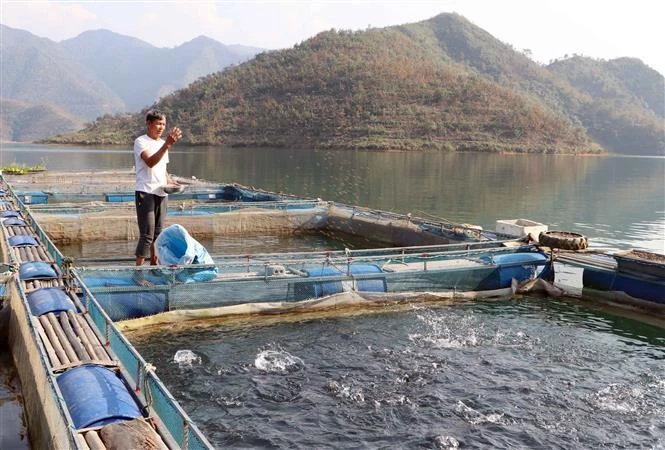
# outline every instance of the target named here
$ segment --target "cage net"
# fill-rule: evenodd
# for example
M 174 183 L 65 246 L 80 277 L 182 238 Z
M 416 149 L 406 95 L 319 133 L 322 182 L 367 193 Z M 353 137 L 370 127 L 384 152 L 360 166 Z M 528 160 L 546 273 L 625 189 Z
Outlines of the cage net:
M 492 256 L 530 251 L 529 247 L 508 248 L 504 247 L 468 249 L 443 246 L 435 247 L 303 253 L 221 257 L 214 265 L 165 267 L 160 265 L 155 268 L 119 266 L 93 267 L 80 267 L 75 270 L 113 320 L 122 320 L 158 314 L 168 311 L 214 308 L 248 304 L 295 303 L 347 293 L 353 293 L 375 299 L 403 293 L 489 291 L 502 284 L 495 278 L 501 276 L 492 262 Z M 529 277 L 535 273 L 535 267 L 519 266 L 519 277 Z

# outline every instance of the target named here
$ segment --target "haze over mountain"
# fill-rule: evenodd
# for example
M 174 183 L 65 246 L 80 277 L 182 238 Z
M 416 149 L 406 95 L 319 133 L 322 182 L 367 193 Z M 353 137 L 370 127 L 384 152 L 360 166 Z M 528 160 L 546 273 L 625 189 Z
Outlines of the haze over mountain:
M 170 121 L 185 129 L 185 141 L 194 144 L 262 145 L 313 148 L 425 149 L 531 152 L 598 152 L 598 143 L 607 149 L 624 153 L 665 154 L 665 133 L 662 117 L 663 76 L 636 60 L 595 61 L 589 58 L 571 58 L 545 68 L 457 14 L 441 14 L 431 19 L 413 24 L 354 32 L 326 31 L 290 49 L 263 53 L 247 63 L 199 79 L 190 86 L 161 99 L 157 106 L 166 111 Z M 142 112 L 132 116 L 109 117 L 99 120 L 83 131 L 54 140 L 62 142 L 101 142 L 128 145 L 144 128 Z M 595 74 L 617 88 L 600 96 L 560 66 L 577 67 L 588 60 L 605 69 Z
M 663 149 L 665 138 L 663 131 L 665 112 L 665 88 L 662 75 L 635 58 L 620 58 L 608 61 L 600 61 L 585 57 L 574 56 L 568 59 L 552 63 L 547 67 L 553 72 L 568 80 L 573 86 L 590 97 L 592 101 L 582 105 L 577 113 L 593 137 L 602 145 L 618 151 L 632 153 L 630 149 L 648 148 L 661 149 L 660 154 L 665 154 Z
M 25 141 L 34 141 L 54 133 L 63 133 L 83 127 L 84 121 L 52 105 L 46 104 L 29 104 L 14 100 L 0 99 L 0 141 L 14 141 L 18 135 Z
M 58 43 L 23 31 L 0 25 L 2 62 L 0 69 L 3 82 L 0 88 L 0 98 L 19 101 L 11 105 L 14 111 L 20 103 L 26 108 L 56 108 L 70 114 L 75 121 L 56 121 L 59 131 L 72 130 L 72 124 L 94 119 L 102 115 L 137 110 L 151 104 L 160 97 L 185 86 L 199 77 L 248 59 L 262 50 L 243 46 L 227 46 L 203 36 L 174 48 L 158 48 L 140 40 L 105 30 L 87 31 L 76 37 Z M 52 135 L 56 129 L 49 130 L 37 121 L 34 126 L 46 134 L 22 133 L 17 130 L 28 130 L 27 124 L 21 124 L 9 133 L 7 129 L 0 130 L 3 139 L 18 140 L 37 139 Z

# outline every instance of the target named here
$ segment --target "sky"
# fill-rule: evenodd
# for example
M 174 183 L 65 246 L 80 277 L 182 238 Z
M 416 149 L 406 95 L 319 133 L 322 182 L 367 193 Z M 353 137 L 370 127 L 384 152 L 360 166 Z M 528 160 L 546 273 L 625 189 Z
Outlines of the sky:
M 225 44 L 239 44 L 269 49 L 288 48 L 326 30 L 360 30 L 423 21 L 444 12 L 457 12 L 502 41 L 521 51 L 528 49 L 533 59 L 541 63 L 548 63 L 554 59 L 575 54 L 605 59 L 627 56 L 640 58 L 647 65 L 665 75 L 665 52 L 662 48 L 665 37 L 665 2 L 658 0 L 517 0 L 362 1 L 295 1 L 241 1 L 163 0 L 159 1 L 99 0 L 78 1 L 58 0 L 0 0 L 0 23 L 57 41 L 74 37 L 86 30 L 104 29 L 143 40 L 158 47 L 174 47 L 201 35 L 207 36 Z

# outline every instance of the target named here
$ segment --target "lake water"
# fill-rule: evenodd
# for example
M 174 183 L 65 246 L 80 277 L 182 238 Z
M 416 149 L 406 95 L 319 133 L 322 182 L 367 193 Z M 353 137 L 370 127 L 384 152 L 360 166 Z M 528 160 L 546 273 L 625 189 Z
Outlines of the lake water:
M 235 149 L 219 147 L 192 147 L 176 146 L 170 156 L 169 170 L 174 174 L 223 182 L 234 182 L 255 187 L 392 211 L 441 217 L 458 222 L 472 223 L 493 229 L 496 219 L 525 218 L 548 224 L 551 228 L 585 234 L 593 247 L 640 248 L 665 253 L 665 157 L 649 157 L 540 155 L 502 155 L 475 153 L 401 153 L 317 151 L 278 149 Z M 132 150 L 125 148 L 99 148 L 1 144 L 0 166 L 16 162 L 29 165 L 43 163 L 49 169 L 58 170 L 130 168 L 133 164 Z
M 414 307 L 401 311 L 359 316 L 277 321 L 273 318 L 245 323 L 201 325 L 175 331 L 172 326 L 147 336 L 128 336 L 146 360 L 155 365 L 159 376 L 217 448 L 424 448 L 437 449 L 468 448 L 663 448 L 665 444 L 665 329 L 578 305 L 554 300 L 524 298 L 520 301 L 433 307 Z
M 151 334 L 129 334 L 129 338 L 216 447 L 271 448 L 665 448 L 665 328 L 662 321 L 647 321 L 619 312 L 570 301 L 525 297 L 510 301 L 408 307 L 379 313 L 342 316 L 271 318 L 242 322 L 209 322 L 190 327 L 168 327 Z M 381 209 L 431 215 L 492 228 L 496 219 L 526 218 L 544 222 L 554 229 L 584 233 L 594 247 L 641 248 L 665 253 L 665 158 L 412 153 L 339 152 L 177 147 L 171 156 L 170 169 L 174 174 L 242 184 Z M 0 165 L 16 162 L 30 164 L 43 162 L 51 170 L 128 168 L 133 163 L 129 149 L 90 149 L 3 144 Z M 231 240 L 229 245 L 259 251 L 260 242 Z

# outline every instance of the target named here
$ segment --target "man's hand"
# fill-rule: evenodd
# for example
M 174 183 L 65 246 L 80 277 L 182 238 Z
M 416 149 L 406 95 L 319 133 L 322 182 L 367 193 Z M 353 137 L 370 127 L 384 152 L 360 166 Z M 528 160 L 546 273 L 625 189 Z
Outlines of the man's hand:
M 174 127 L 169 133 L 166 140 L 167 145 L 171 145 L 175 143 L 182 137 L 182 133 L 180 129 L 178 127 Z

